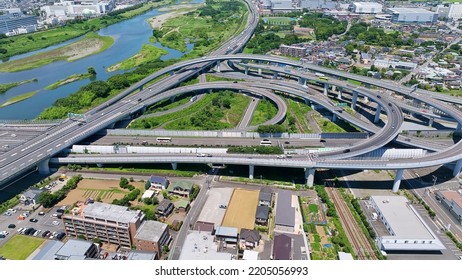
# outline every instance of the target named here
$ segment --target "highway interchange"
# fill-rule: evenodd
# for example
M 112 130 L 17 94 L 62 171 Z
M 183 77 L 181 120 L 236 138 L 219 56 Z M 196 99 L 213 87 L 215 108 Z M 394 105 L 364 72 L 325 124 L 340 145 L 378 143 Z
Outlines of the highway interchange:
M 460 129 L 462 122 L 462 112 L 454 106 L 444 103 L 462 104 L 462 100 L 452 97 L 421 90 L 411 91 L 411 89 L 394 83 L 356 75 L 332 69 L 283 58 L 264 55 L 237 54 L 251 37 L 258 22 L 258 16 L 253 5 L 249 3 L 250 13 L 246 28 L 240 33 L 208 56 L 181 62 L 165 68 L 142 80 L 112 99 L 85 114 L 84 120 L 68 119 L 38 135 L 5 152 L 0 160 L 0 185 L 6 184 L 23 173 L 38 166 L 40 172 L 48 172 L 48 161 L 56 154 L 105 128 L 110 127 L 120 120 L 129 118 L 153 104 L 170 96 L 193 91 L 216 89 L 232 89 L 269 98 L 275 102 L 279 110 L 277 116 L 268 123 L 277 123 L 283 120 L 287 109 L 284 102 L 270 91 L 276 91 L 298 97 L 321 106 L 337 117 L 345 120 L 372 134 L 367 140 L 359 141 L 346 149 L 319 152 L 313 157 L 300 156 L 277 161 L 273 157 L 224 154 L 210 158 L 202 158 L 191 155 L 157 155 L 81 156 L 53 158 L 52 162 L 66 163 L 147 162 L 239 164 L 253 166 L 279 166 L 308 169 L 325 168 L 356 169 L 405 169 L 434 166 L 453 162 L 457 162 L 453 175 L 458 175 L 462 162 L 462 143 L 457 143 L 447 148 L 436 147 L 424 141 L 399 135 L 401 126 L 404 120 L 403 110 L 433 118 L 441 117 L 454 120 Z M 256 67 L 287 75 L 299 80 L 299 84 L 278 80 L 267 80 L 263 82 L 227 82 L 205 83 L 177 88 L 173 88 L 183 82 L 214 66 L 218 68 L 223 61 L 240 62 L 246 73 L 249 68 Z M 359 95 L 376 102 L 378 115 L 382 112 L 387 116 L 387 122 L 382 126 L 355 118 L 333 102 L 327 96 L 327 91 L 334 92 L 333 87 L 351 95 L 351 104 L 354 109 Z M 393 140 L 411 146 L 425 147 L 437 152 L 427 154 L 425 158 L 413 158 L 362 160 L 359 156 L 385 146 Z M 365 85 L 390 91 L 426 104 L 436 110 L 430 112 L 413 109 L 392 99 L 387 95 L 373 89 L 350 84 L 345 79 L 359 81 Z M 310 82 L 326 88 L 326 95 L 311 88 Z M 327 80 L 319 80 L 313 73 L 321 73 L 329 77 Z M 164 77 L 152 85 L 152 81 L 160 77 Z M 260 64 L 248 64 L 249 60 Z M 288 72 L 287 67 L 292 67 Z

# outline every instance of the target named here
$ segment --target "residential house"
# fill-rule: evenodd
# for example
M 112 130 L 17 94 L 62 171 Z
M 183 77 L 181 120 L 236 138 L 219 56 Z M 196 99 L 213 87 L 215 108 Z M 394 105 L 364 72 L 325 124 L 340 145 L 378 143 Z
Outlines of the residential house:
M 259 205 L 265 205 L 270 207 L 271 206 L 272 198 L 272 190 L 269 188 L 263 188 L 260 190 L 259 197 Z
M 149 180 L 151 184 L 151 188 L 152 188 L 159 191 L 167 189 L 169 183 L 168 179 L 164 177 L 152 176 L 151 176 Z
M 241 229 L 239 237 L 239 247 L 242 249 L 253 249 L 258 246 L 260 241 L 261 237 L 260 233 L 256 230 L 245 229 Z
M 20 201 L 25 204 L 28 205 L 30 205 L 34 207 L 38 204 L 38 200 L 40 193 L 41 193 L 45 190 L 41 190 L 36 188 L 31 188 L 29 189 L 20 195 Z
M 169 186 L 167 189 L 168 193 L 170 194 L 177 195 L 182 197 L 189 198 L 189 195 L 192 193 L 193 189 L 193 184 L 192 182 L 178 181 L 169 185 Z
M 168 217 L 172 212 L 174 208 L 174 207 L 173 203 L 169 200 L 167 199 L 163 199 L 159 204 L 156 210 L 157 215 L 160 217 Z
M 269 207 L 265 205 L 261 206 L 257 206 L 255 221 L 256 223 L 261 225 L 265 225 L 268 223 L 269 215 Z
M 273 246 L 272 259 L 275 260 L 291 260 L 292 258 L 292 239 L 291 237 L 284 234 L 280 234 L 282 235 L 276 235 L 274 238 Z
M 174 202 L 175 209 L 182 213 L 186 213 L 188 210 L 190 206 L 189 201 L 188 201 L 184 199 L 180 199 Z

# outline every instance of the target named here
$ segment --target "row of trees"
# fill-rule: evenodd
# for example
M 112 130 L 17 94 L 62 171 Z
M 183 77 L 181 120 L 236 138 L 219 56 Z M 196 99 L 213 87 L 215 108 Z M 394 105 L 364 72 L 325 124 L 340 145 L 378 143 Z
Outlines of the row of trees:
M 341 34 L 345 32 L 347 27 L 347 21 L 341 21 L 331 16 L 327 16 L 322 13 L 306 13 L 298 22 L 301 27 L 310 27 L 315 29 L 316 40 L 326 40 L 330 37 L 335 34 Z
M 66 197 L 67 193 L 71 190 L 76 188 L 79 182 L 83 179 L 81 175 L 77 175 L 69 179 L 64 187 L 54 193 L 47 192 L 43 192 L 39 195 L 38 202 L 38 203 L 43 205 L 45 208 L 49 208 L 54 206 L 57 203 Z
M 281 147 L 277 146 L 249 146 L 251 147 L 245 146 L 239 146 L 235 147 L 229 147 L 227 151 L 227 153 L 234 154 L 283 154 L 283 151 Z

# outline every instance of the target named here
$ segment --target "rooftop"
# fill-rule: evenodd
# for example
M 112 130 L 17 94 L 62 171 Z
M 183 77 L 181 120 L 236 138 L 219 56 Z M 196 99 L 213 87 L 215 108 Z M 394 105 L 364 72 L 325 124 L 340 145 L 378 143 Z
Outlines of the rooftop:
M 179 188 L 185 190 L 191 190 L 193 188 L 193 184 L 192 182 L 182 181 L 177 181 L 172 184 L 171 183 L 167 189 L 168 191 L 172 191 L 176 188 Z
M 80 260 L 82 256 L 85 259 L 85 255 L 90 248 L 93 244 L 93 242 L 85 240 L 75 239 L 70 239 L 57 251 L 55 255 L 60 258 L 63 258 L 68 259 L 77 256 Z
M 189 203 L 190 202 L 184 199 L 180 199 L 174 202 L 175 209 L 176 208 L 184 208 L 186 209 L 188 207 Z
M 43 247 L 40 248 L 38 253 L 33 257 L 33 260 L 53 260 L 55 259 L 55 255 L 60 249 L 64 244 L 63 242 L 56 240 L 48 240 Z
M 292 200 L 292 195 L 291 191 L 285 190 L 283 190 L 279 191 L 278 196 L 276 208 L 276 216 L 275 223 L 278 225 L 293 226 L 291 227 L 295 226 L 295 210 L 296 209 L 291 206 Z
M 165 231 L 167 227 L 167 224 L 155 221 L 145 221 L 140 227 L 137 232 L 135 236 L 136 239 L 146 240 L 154 242 L 158 242 L 162 235 Z
M 354 260 L 352 255 L 349 253 L 342 252 L 338 252 L 339 261 L 340 260 Z
M 128 254 L 127 259 L 130 260 L 154 260 L 156 256 L 156 253 L 154 252 L 136 251 L 130 251 Z
M 152 174 L 149 180 L 152 183 L 156 183 L 164 185 L 167 185 L 168 181 L 165 177 L 152 176 Z
M 241 229 L 240 234 L 240 238 L 241 240 L 245 240 L 248 242 L 259 242 L 259 241 L 261 238 L 259 231 L 255 230 L 245 229 Z
M 195 231 L 189 231 L 187 235 L 183 246 L 181 252 L 179 260 L 231 260 L 231 254 L 227 253 L 217 252 L 217 245 L 214 241 L 214 237 L 210 233 Z
M 291 258 L 291 253 L 292 247 L 291 243 L 292 243 L 291 237 L 283 234 L 274 237 L 273 254 L 273 258 L 276 260 L 290 260 Z
M 99 219 L 115 221 L 122 223 L 128 223 L 136 220 L 137 217 L 141 216 L 141 210 L 130 210 L 128 207 L 109 204 L 105 203 L 95 202 L 89 204 L 83 209 L 82 214 L 85 217 L 91 217 Z
M 433 239 L 434 237 L 421 218 L 410 205 L 408 200 L 402 196 L 371 196 L 371 199 L 385 218 L 387 222 L 397 238 L 412 238 Z
M 242 259 L 245 260 L 258 260 L 258 255 L 259 253 L 257 251 L 245 250 L 244 251 Z
M 429 13 L 434 13 L 434 12 L 421 8 L 390 8 L 388 9 L 394 13 Z
M 268 219 L 269 215 L 269 207 L 265 205 L 261 206 L 257 206 L 256 214 L 256 218 L 263 219 Z
M 449 191 L 450 190 L 446 191 L 440 191 L 440 194 L 446 199 L 450 201 L 454 201 L 458 206 L 462 208 L 462 197 L 458 192 L 454 191 Z
M 225 227 L 221 226 L 223 227 L 217 227 L 215 235 L 218 236 L 222 236 L 237 237 L 238 235 L 238 229 L 234 227 Z

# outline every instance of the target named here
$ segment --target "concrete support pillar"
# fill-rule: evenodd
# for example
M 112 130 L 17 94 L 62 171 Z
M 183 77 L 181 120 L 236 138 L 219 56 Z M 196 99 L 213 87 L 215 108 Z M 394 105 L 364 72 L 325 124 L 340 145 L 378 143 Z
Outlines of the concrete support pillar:
M 170 71 L 169 72 L 170 77 L 171 76 L 174 75 L 174 71 L 172 70 Z
M 342 99 L 342 90 L 343 89 L 339 88 L 338 89 L 337 99 L 340 100 Z
M 375 115 L 374 119 L 374 123 L 378 123 L 380 119 L 381 110 L 382 108 L 380 104 L 377 104 L 376 112 Z
M 50 173 L 50 169 L 48 163 L 49 165 L 49 159 L 45 159 L 39 163 L 38 164 L 38 168 L 39 174 L 43 174 L 45 175 Z
M 211 89 L 207 90 L 209 91 L 209 94 L 213 93 L 213 90 Z
M 310 105 L 311 102 L 309 101 L 311 100 L 305 99 L 304 98 L 304 102 L 306 105 Z
M 363 102 L 366 103 L 370 102 L 369 101 L 368 97 L 366 96 L 364 96 Z
M 461 159 L 457 161 L 455 166 L 453 170 L 453 176 L 455 177 L 459 176 L 460 172 L 461 172 L 462 164 L 462 159 Z
M 430 127 L 432 127 L 434 122 L 434 118 L 429 118 L 428 125 Z
M 306 185 L 309 187 L 313 187 L 314 183 L 314 179 L 315 169 L 313 168 L 306 168 L 305 171 Z
M 328 84 L 326 83 L 325 82 L 323 91 L 324 95 L 328 96 L 326 95 L 328 95 Z
M 336 90 L 336 86 L 334 85 L 332 85 L 332 91 L 335 92 Z
M 140 92 L 141 90 L 142 92 L 144 85 L 141 85 L 139 88 Z
M 249 179 L 254 179 L 254 165 L 249 165 Z
M 400 185 L 402 177 L 404 170 L 405 169 L 398 169 L 396 173 L 395 179 L 394 180 L 393 187 L 392 191 L 395 193 L 398 192 Z
M 278 73 L 276 72 L 273 73 L 273 78 L 271 79 L 277 80 L 278 76 Z
M 332 122 L 336 122 L 338 118 L 337 115 L 333 114 L 332 118 Z
M 220 66 L 221 62 L 222 61 L 217 61 L 216 66 L 216 72 L 219 72 L 217 73 L 221 72 Z
M 175 97 L 177 96 L 172 96 L 170 97 L 170 101 L 172 104 L 175 100 Z
M 262 69 L 260 67 L 258 70 L 258 74 L 261 75 L 262 73 Z
M 100 163 L 95 164 L 97 165 L 97 167 L 101 168 L 104 166 L 102 165 L 104 164 Z
M 306 85 L 306 79 L 299 77 L 298 80 L 299 84 L 302 85 Z
M 142 114 L 146 112 L 147 108 L 146 106 L 145 106 L 141 108 L 141 112 Z
M 358 96 L 358 94 L 355 90 L 353 93 L 351 107 L 354 111 L 355 110 Z
M 248 75 L 249 67 L 247 66 L 244 67 L 245 71 L 245 75 Z
M 462 128 L 462 124 L 458 123 L 457 126 L 457 130 L 461 130 Z
M 173 162 L 171 163 L 172 167 L 173 170 L 177 170 L 177 163 L 175 162 Z

